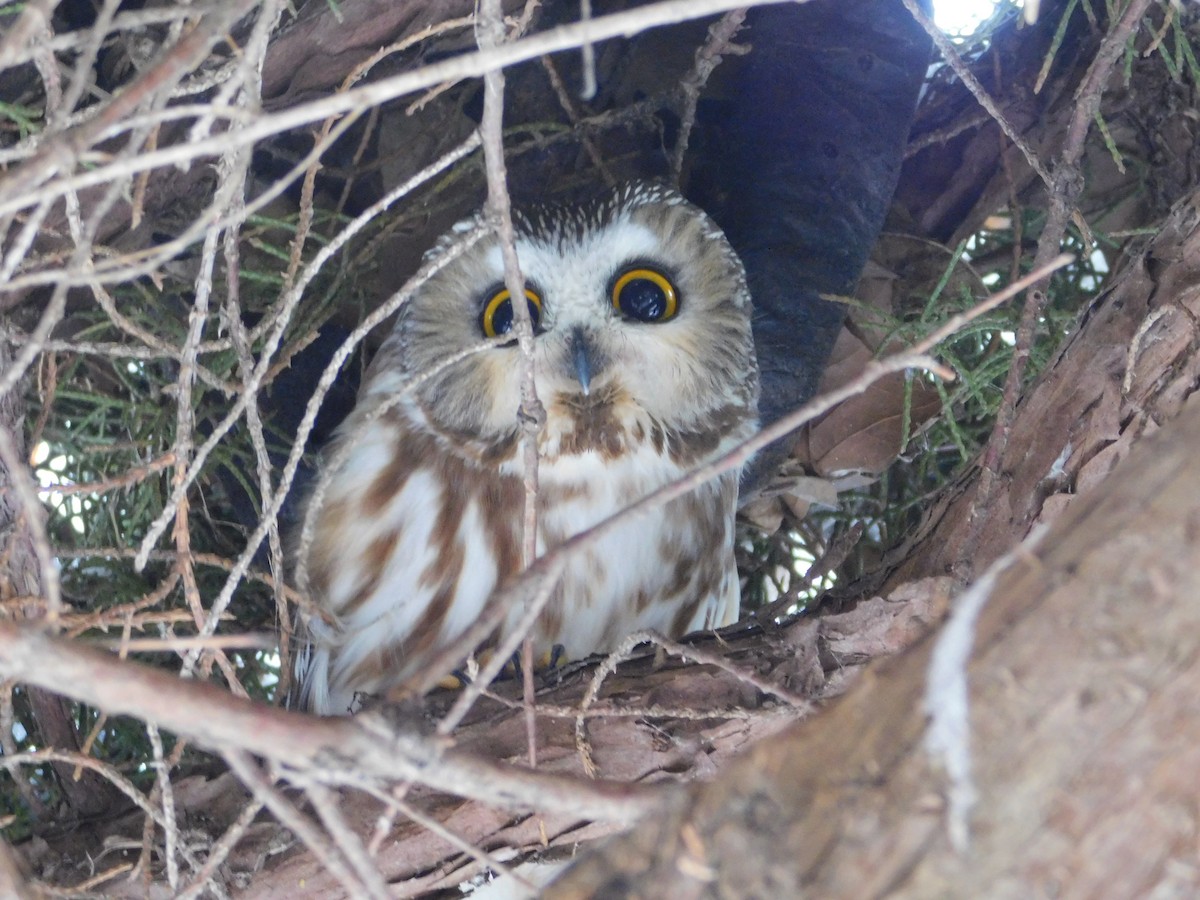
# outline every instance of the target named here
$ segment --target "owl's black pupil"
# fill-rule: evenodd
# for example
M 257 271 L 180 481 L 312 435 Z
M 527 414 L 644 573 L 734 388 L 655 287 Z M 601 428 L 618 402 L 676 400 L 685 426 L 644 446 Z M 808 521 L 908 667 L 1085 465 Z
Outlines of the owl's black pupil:
M 663 288 L 650 279 L 640 278 L 630 281 L 621 288 L 619 300 L 621 311 L 626 315 L 642 321 L 656 321 L 665 315 L 668 305 L 667 297 Z
M 514 326 L 514 312 L 511 300 L 505 300 L 494 312 L 492 318 L 492 326 L 496 336 L 510 332 Z M 533 301 L 526 298 L 532 325 L 536 332 L 540 321 L 540 309 Z

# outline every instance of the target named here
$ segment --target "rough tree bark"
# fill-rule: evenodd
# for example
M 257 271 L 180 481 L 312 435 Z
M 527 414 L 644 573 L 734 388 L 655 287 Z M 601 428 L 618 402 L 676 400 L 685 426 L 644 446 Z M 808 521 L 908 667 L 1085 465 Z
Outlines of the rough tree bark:
M 1200 402 L 1191 397 L 1200 381 L 1196 321 L 1200 306 L 1200 197 L 1199 193 L 1181 204 L 1158 237 L 1104 296 L 1022 408 L 1007 457 L 1005 502 L 988 511 L 989 556 L 1013 546 L 974 588 L 985 603 L 970 636 L 970 721 L 960 752 L 969 754 L 974 795 L 968 848 L 955 848 L 948 836 L 954 795 L 965 788 L 925 749 L 931 689 L 936 713 L 949 688 L 931 673 L 931 656 L 949 629 L 933 633 L 903 656 L 879 663 L 829 711 L 755 747 L 717 777 L 575 867 L 548 891 L 548 897 L 650 896 L 666 882 L 676 897 L 807 896 L 835 897 L 1034 896 L 1184 896 L 1200 890 L 1195 841 L 1200 828 L 1200 704 L 1200 574 L 1193 563 L 1200 548 Z M 941 569 L 968 523 L 939 509 L 904 574 Z M 1031 522 L 1049 520 L 1048 531 L 1028 537 Z M 970 615 L 961 604 L 949 617 Z

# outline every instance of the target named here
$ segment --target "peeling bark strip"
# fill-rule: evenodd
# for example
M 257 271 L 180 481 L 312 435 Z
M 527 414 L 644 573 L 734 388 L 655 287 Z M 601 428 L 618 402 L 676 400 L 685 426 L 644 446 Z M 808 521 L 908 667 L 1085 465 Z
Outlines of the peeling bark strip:
M 1199 889 L 1194 837 L 1200 829 L 1200 706 L 1200 567 L 1200 456 L 1200 401 L 1192 398 L 1179 418 L 1139 444 L 1104 483 L 1076 500 L 1033 547 L 1018 546 L 981 612 L 970 663 L 972 772 L 977 793 L 968 855 L 957 855 L 947 835 L 944 773 L 935 770 L 921 743 L 926 729 L 921 703 L 933 640 L 927 638 L 908 653 L 871 668 L 854 690 L 824 714 L 757 745 L 717 779 L 586 859 L 550 889 L 549 898 L 651 895 L 650 885 L 672 884 L 671 897 L 731 896 L 908 897 L 956 896 L 1039 895 L 1050 878 L 1063 896 L 1189 895 Z

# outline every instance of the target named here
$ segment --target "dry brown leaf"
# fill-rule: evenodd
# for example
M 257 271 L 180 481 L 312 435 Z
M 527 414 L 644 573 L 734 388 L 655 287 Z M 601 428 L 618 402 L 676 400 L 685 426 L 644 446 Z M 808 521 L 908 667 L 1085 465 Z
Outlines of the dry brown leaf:
M 902 450 L 906 387 L 904 375 L 899 373 L 876 382 L 866 392 L 839 405 L 809 428 L 805 438 L 808 466 L 820 475 L 833 478 L 850 473 L 879 474 L 891 464 Z M 873 351 L 859 338 L 844 329 L 835 348 L 835 356 L 822 383 L 822 389 L 834 387 L 855 376 L 874 355 Z M 910 411 L 910 431 L 940 411 L 940 398 L 935 390 L 922 382 L 913 381 Z
M 829 479 L 790 473 L 794 466 L 789 462 L 768 487 L 755 499 L 739 510 L 739 518 L 766 534 L 773 534 L 781 528 L 785 515 L 789 514 L 796 519 L 803 519 L 813 503 L 835 510 L 838 504 L 837 487 Z

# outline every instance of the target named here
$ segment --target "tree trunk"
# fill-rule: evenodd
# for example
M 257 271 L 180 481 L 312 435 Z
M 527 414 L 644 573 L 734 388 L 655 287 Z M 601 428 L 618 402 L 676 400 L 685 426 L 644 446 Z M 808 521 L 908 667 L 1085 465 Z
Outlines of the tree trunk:
M 1040 896 L 1182 896 L 1200 890 L 1195 841 L 1200 827 L 1200 605 L 1200 574 L 1194 564 L 1200 545 L 1200 403 L 1187 399 L 1200 381 L 1200 363 L 1194 355 L 1200 234 L 1195 196 L 1177 209 L 1165 229 L 1098 305 L 1020 410 L 1006 458 L 1003 502 L 984 510 L 987 558 L 1018 542 L 953 608 L 949 624 L 902 656 L 878 664 L 829 711 L 753 748 L 718 777 L 579 864 L 551 888 L 548 897 L 650 896 L 651 886 L 669 884 L 675 897 L 792 896 Z M 971 521 L 967 490 L 937 511 L 904 573 L 940 569 Z M 968 653 L 969 725 L 948 754 L 931 752 L 929 711 L 952 730 L 957 670 L 931 667 L 933 655 L 955 649 Z M 1038 519 L 1053 520 L 1047 530 L 1021 539 Z M 950 838 L 965 826 L 969 841 L 957 847 Z

